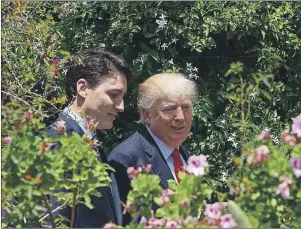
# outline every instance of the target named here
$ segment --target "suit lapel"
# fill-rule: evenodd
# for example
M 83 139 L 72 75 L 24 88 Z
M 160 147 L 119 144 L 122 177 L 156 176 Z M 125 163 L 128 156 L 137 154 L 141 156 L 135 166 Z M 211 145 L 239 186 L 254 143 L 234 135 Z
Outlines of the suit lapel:
M 186 148 L 181 145 L 179 148 L 180 150 L 180 152 L 182 156 L 186 163 L 187 163 L 189 156 L 189 154 Z
M 111 179 L 111 182 L 110 187 L 109 187 L 103 187 L 108 189 L 106 190 L 110 193 L 105 192 L 105 195 L 109 202 L 112 210 L 115 214 L 116 221 L 118 225 L 122 225 L 122 214 L 121 203 L 118 188 L 116 180 L 114 175 L 113 172 L 110 171 L 108 172 Z M 105 157 L 104 156 L 104 152 L 103 148 L 99 146 L 95 146 L 94 149 L 97 153 L 99 161 L 105 163 L 107 163 L 107 161 Z M 112 193 L 112 198 L 107 195 L 111 195 Z M 109 189 L 109 188 L 111 189 L 111 193 Z
M 158 175 L 160 178 L 160 184 L 164 189 L 168 188 L 168 185 L 167 180 L 171 180 L 170 179 L 174 180 L 174 178 L 171 172 L 167 163 L 164 158 L 162 153 L 152 137 L 146 128 L 147 127 L 143 127 L 139 132 L 142 136 L 144 146 L 146 154 L 147 154 L 149 162 L 152 166 L 152 170 L 154 174 Z

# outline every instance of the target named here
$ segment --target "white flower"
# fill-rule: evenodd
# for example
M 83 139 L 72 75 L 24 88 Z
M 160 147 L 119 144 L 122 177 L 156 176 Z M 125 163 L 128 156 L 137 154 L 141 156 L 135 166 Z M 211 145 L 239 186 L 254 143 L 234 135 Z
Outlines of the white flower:
M 234 138 L 233 137 L 229 137 L 228 140 L 229 141 L 230 141 L 234 142 Z
M 225 183 L 227 179 L 228 175 L 228 173 L 224 171 L 222 173 L 221 180 L 224 184 Z
M 252 92 L 250 95 L 250 96 L 252 100 L 255 99 L 257 93 L 256 92 Z
M 173 38 L 171 42 L 172 43 L 176 44 L 176 42 L 180 39 Z
M 198 68 L 194 67 L 193 70 L 193 71 L 198 72 Z
M 216 144 L 212 143 L 209 145 L 209 149 L 212 149 L 210 150 L 214 149 L 215 145 Z
M 236 137 L 236 133 L 232 133 L 231 136 Z
M 163 14 L 160 15 L 162 16 L 158 17 L 163 20 L 165 20 L 165 17 L 167 17 Z
M 233 147 L 237 148 L 238 143 L 237 142 L 233 142 L 232 145 Z
M 167 62 L 172 65 L 175 63 L 173 63 L 173 59 L 172 59 Z
M 189 76 L 190 79 L 198 79 L 199 77 L 199 76 L 193 73 L 190 73 Z
M 169 47 L 168 46 L 165 42 L 164 42 L 162 46 L 161 46 L 163 49 L 164 50 Z
M 156 22 L 159 26 L 159 28 L 164 28 L 167 23 L 167 21 L 165 20 L 156 20 Z

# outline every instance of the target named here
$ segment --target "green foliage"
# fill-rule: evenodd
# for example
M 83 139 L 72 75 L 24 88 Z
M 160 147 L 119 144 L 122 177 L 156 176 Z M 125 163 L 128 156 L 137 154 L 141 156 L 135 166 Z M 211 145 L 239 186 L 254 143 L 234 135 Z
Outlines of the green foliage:
M 64 87 L 62 75 L 64 63 L 71 58 L 69 52 L 63 50 L 61 41 L 62 35 L 55 29 L 55 22 L 51 12 L 48 11 L 49 3 L 16 2 L 17 3 L 5 2 L 1 6 L 2 14 L 2 31 L 1 29 L 2 40 L 1 44 L 2 50 L 2 102 L 6 103 L 10 101 L 15 100 L 25 105 L 29 106 L 36 112 L 40 110 L 39 107 L 43 107 L 42 117 L 47 119 L 51 115 L 58 112 L 59 107 L 66 102 L 64 94 Z M 59 64 L 54 62 L 55 58 L 59 58 Z M 58 11 L 57 6 L 52 11 Z
M 43 196 L 63 187 L 71 190 L 70 194 L 56 193 L 63 203 L 72 206 L 81 202 L 92 208 L 89 195 L 97 195 L 96 188 L 109 182 L 106 172 L 107 166 L 96 162 L 96 156 L 86 143 L 88 139 L 81 139 L 77 136 L 62 135 L 60 139 L 42 139 L 38 137 L 45 126 L 52 122 L 65 101 L 63 78 L 67 62 L 75 52 L 89 48 L 103 48 L 122 55 L 132 65 L 137 77 L 129 86 L 129 92 L 126 97 L 126 109 L 112 130 L 104 132 L 102 139 L 107 153 L 139 127 L 137 104 L 137 85 L 151 75 L 160 72 L 180 72 L 196 82 L 200 92 L 194 105 L 192 130 L 186 144 L 192 154 L 206 154 L 212 169 L 206 179 L 210 181 L 210 185 L 202 178 L 185 177 L 183 184 L 172 188 L 177 194 L 170 197 L 173 203 L 162 208 L 158 214 L 169 215 L 196 214 L 198 201 L 210 196 L 211 190 L 222 199 L 228 195 L 219 193 L 227 185 L 241 189 L 243 193 L 234 199 L 251 221 L 252 226 L 269 227 L 279 226 L 299 227 L 300 203 L 300 179 L 292 185 L 292 198 L 284 200 L 274 194 L 280 179 L 273 176 L 272 172 L 292 174 L 286 156 L 291 149 L 291 155 L 299 158 L 300 144 L 292 149 L 282 145 L 279 139 L 280 132 L 292 122 L 291 118 L 301 113 L 301 55 L 301 4 L 297 2 L 12 2 L 3 2 L 1 7 L 2 17 L 2 111 L 2 139 L 8 136 L 12 138 L 12 143 L 3 145 L 2 162 L 2 208 L 8 212 L 3 224 L 13 220 L 16 227 L 38 227 L 49 206 L 46 200 L 42 202 Z M 267 144 L 273 153 L 270 161 L 259 166 L 246 166 L 240 150 L 244 144 L 254 149 L 261 143 L 256 140 L 251 142 L 263 128 L 268 130 L 272 138 Z M 151 177 L 152 182 L 145 183 L 148 178 L 141 176 L 136 182 L 135 191 L 130 198 L 132 202 L 140 202 L 143 213 L 149 217 L 150 200 L 161 193 L 157 177 Z M 62 149 L 40 154 L 40 148 L 61 140 Z M 179 202 L 190 193 L 196 194 L 189 197 L 191 210 L 180 208 Z M 24 119 L 25 105 L 34 111 L 35 118 Z M 232 159 L 235 155 L 241 159 L 239 167 L 234 168 Z M 183 226 L 193 227 L 194 223 L 190 221 Z M 25 175 L 30 175 L 32 179 L 26 180 Z M 66 179 L 66 173 L 73 174 Z M 245 178 L 247 182 L 240 182 Z
M 300 179 L 295 178 L 288 160 L 288 152 L 295 152 L 294 157 L 301 158 L 300 143 L 294 147 L 282 144 L 278 146 L 270 140 L 259 140 L 256 138 L 251 142 L 243 147 L 244 151 L 240 158 L 236 158 L 237 167 L 233 175 L 227 182 L 231 189 L 230 193 L 235 197 L 235 200 L 246 213 L 256 227 L 295 227 L 301 223 L 297 218 L 301 204 L 301 200 L 298 195 L 300 188 Z M 270 156 L 265 160 L 258 162 L 252 161 L 251 159 L 256 153 L 256 151 L 260 145 L 266 145 L 268 150 L 270 151 Z M 280 185 L 283 181 L 281 177 L 287 177 L 292 180 L 292 184 L 289 187 L 289 195 L 286 199 L 276 192 Z
M 149 2 L 94 2 L 88 3 L 75 2 L 62 4 L 62 9 L 66 9 L 66 13 L 60 12 L 58 27 L 63 37 L 64 45 L 72 52 L 87 48 L 102 47 L 123 55 L 133 67 L 137 77 L 135 83 L 129 84 L 129 92 L 126 99 L 126 110 L 113 129 L 103 136 L 105 148 L 109 151 L 139 127 L 136 123 L 139 118 L 136 103 L 137 99 L 137 85 L 151 75 L 160 72 L 180 72 L 185 74 L 196 82 L 199 88 L 200 94 L 195 103 L 194 120 L 190 137 L 186 143 L 192 153 L 210 155 L 210 161 L 216 168 L 211 175 L 213 179 L 220 179 L 222 172 L 230 173 L 232 170 L 231 157 L 238 153 L 238 147 L 257 134 L 261 129 L 270 128 L 274 136 L 278 135 L 284 124 L 291 123 L 290 118 L 301 112 L 300 100 L 300 72 L 301 68 L 300 53 L 301 48 L 300 37 L 300 3 L 294 2 Z M 231 63 L 241 61 L 243 70 L 237 74 L 225 75 Z M 244 125 L 250 128 L 240 137 L 241 130 L 238 125 L 242 118 L 246 121 Z M 237 134 L 233 141 L 229 140 L 230 134 Z M 239 106 L 233 99 L 239 99 Z M 240 108 L 244 105 L 243 114 Z
M 11 221 L 16 228 L 25 227 L 37 227 L 43 224 L 43 219 L 46 219 L 50 211 L 50 204 L 45 196 L 49 195 L 56 196 L 62 206 L 69 206 L 73 208 L 80 203 L 85 205 L 90 208 L 94 207 L 91 203 L 91 196 L 101 196 L 97 188 L 109 185 L 110 179 L 107 174 L 107 170 L 111 168 L 106 164 L 100 163 L 94 150 L 91 148 L 92 143 L 85 134 L 82 138 L 76 134 L 69 136 L 65 133 L 56 138 L 51 138 L 45 134 L 43 140 L 38 134 L 44 126 L 40 121 L 40 117 L 38 117 L 30 111 L 20 112 L 25 109 L 15 104 L 11 104 L 17 111 L 11 109 L 11 107 L 5 107 L 2 115 L 2 133 L 5 137 L 9 137 L 12 141 L 6 143 L 2 151 L 2 156 L 1 160 L 2 168 L 2 209 L 6 210 L 6 215 L 3 220 L 4 226 Z M 52 226 L 64 226 L 59 219 L 51 219 Z M 61 147 L 50 151 L 50 147 L 58 143 L 60 141 Z M 65 193 L 63 189 L 70 191 Z

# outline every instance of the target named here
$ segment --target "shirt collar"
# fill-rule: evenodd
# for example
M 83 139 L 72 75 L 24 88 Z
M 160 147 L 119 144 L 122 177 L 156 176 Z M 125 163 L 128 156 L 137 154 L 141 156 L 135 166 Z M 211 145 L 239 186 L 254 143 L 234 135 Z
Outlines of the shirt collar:
M 158 146 L 163 155 L 166 161 L 170 156 L 173 151 L 175 149 L 169 146 L 160 139 L 152 132 L 148 126 L 146 126 L 147 129 Z
M 74 112 L 68 107 L 66 107 L 65 109 L 64 107 L 63 114 L 64 114 L 68 116 L 78 123 L 79 127 L 80 126 L 84 133 L 88 133 L 88 131 L 86 127 L 85 126 L 85 120 L 77 114 Z M 89 135 L 90 139 L 91 139 L 95 137 L 96 133 L 94 130 L 93 132 L 89 132 Z

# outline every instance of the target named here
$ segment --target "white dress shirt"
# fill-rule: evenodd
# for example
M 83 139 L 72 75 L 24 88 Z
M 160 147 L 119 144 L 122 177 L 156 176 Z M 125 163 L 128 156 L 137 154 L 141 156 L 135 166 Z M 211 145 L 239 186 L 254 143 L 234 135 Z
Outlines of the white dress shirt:
M 64 114 L 68 116 L 78 123 L 79 127 L 80 126 L 84 133 L 87 133 L 88 131 L 86 127 L 85 128 L 85 123 L 86 121 L 77 114 L 72 111 L 69 107 L 65 107 L 67 108 L 64 108 L 63 113 Z M 95 130 L 94 132 L 89 132 L 89 135 L 90 139 L 94 138 L 94 137 L 96 134 Z
M 169 167 L 170 171 L 171 171 L 175 181 L 178 183 L 177 180 L 175 173 L 174 165 L 174 161 L 172 155 L 171 155 L 174 149 L 166 144 L 161 140 L 152 132 L 148 126 L 146 126 L 147 129 L 158 146 L 163 155 L 163 156 L 167 163 Z M 187 164 L 183 158 L 181 154 L 180 156 L 183 163 L 183 165 L 187 165 Z

